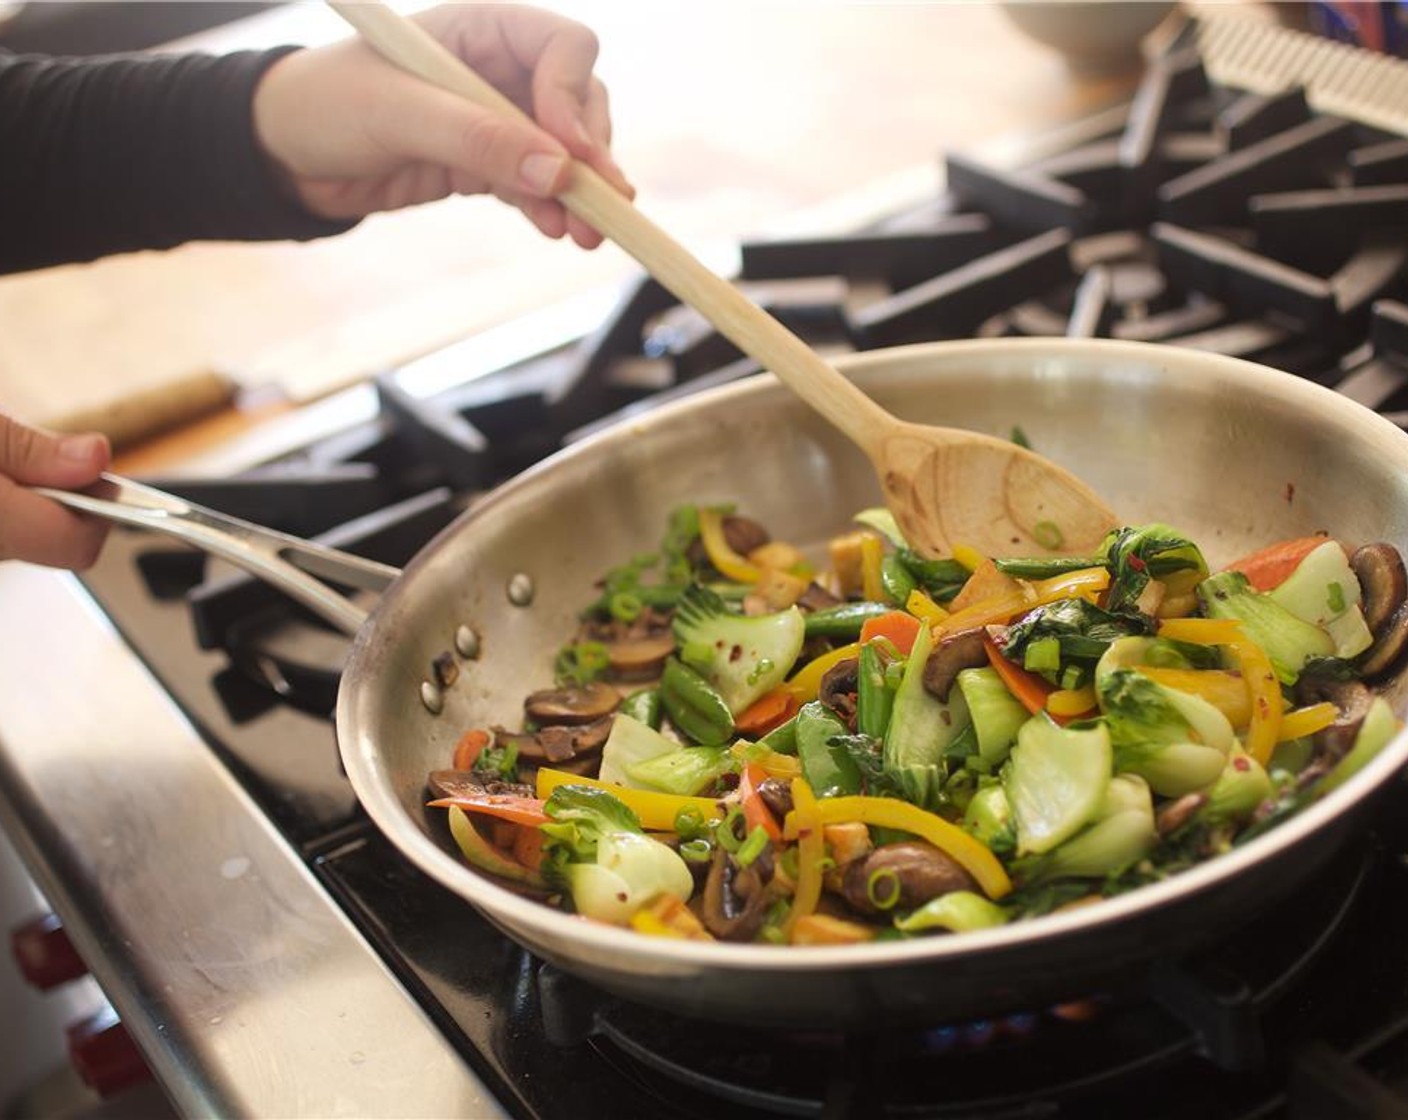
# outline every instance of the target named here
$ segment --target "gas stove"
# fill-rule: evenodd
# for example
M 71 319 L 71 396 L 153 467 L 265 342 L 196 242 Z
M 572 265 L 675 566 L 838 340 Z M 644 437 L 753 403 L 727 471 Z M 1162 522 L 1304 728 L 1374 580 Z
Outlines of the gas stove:
M 1386 810 L 1304 896 L 1266 914 L 1213 953 L 1160 963 L 1143 983 L 1020 1014 L 878 1035 L 779 1033 L 669 1017 L 604 994 L 536 960 L 404 860 L 363 815 L 340 767 L 330 716 L 348 643 L 249 578 L 155 539 L 116 532 L 99 565 L 80 579 L 13 565 L 0 570 L 0 680 L 27 682 L 0 695 L 0 816 L 151 1070 L 180 1111 L 262 1115 L 799 1116 L 1381 1116 L 1408 1114 L 1407 824 Z M 1319 382 L 1408 424 L 1408 127 L 1361 107 L 1408 81 L 1384 59 L 1299 67 L 1307 75 L 1339 71 L 1339 84 L 1268 77 L 1256 51 L 1228 52 L 1235 28 L 1194 25 L 1147 69 L 1134 100 L 1064 131 L 1015 164 L 945 154 L 945 188 L 841 233 L 744 243 L 738 278 L 761 303 L 817 348 L 830 353 L 942 338 L 1061 335 L 1154 341 L 1251 358 Z M 757 367 L 653 281 L 640 279 L 587 332 L 486 365 L 482 340 L 449 349 L 332 403 L 216 478 L 146 478 L 201 503 L 398 566 L 491 487 L 566 444 L 659 403 L 757 373 Z M 1350 49 L 1311 41 L 1310 53 Z

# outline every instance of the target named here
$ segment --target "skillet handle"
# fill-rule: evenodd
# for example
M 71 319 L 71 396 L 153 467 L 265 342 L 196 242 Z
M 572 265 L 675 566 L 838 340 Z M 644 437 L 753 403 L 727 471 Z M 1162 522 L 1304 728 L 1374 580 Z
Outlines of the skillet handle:
M 362 589 L 382 591 L 400 574 L 398 569 L 229 516 L 114 474 L 107 473 L 85 493 L 36 486 L 33 491 L 78 511 L 178 539 L 226 560 L 291 597 L 343 632 L 353 636 L 365 622 L 368 612 L 322 580 Z

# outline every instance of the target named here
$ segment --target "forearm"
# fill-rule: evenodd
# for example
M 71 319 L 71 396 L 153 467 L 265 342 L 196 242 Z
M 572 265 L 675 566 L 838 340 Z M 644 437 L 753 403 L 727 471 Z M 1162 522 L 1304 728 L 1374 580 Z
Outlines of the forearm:
M 123 56 L 82 60 L 0 55 L 0 271 L 15 271 L 138 249 L 167 248 L 193 239 L 305 239 L 339 232 L 349 224 L 315 219 L 284 190 L 257 143 L 250 119 L 253 90 L 265 69 L 286 52 L 242 52 L 225 56 Z

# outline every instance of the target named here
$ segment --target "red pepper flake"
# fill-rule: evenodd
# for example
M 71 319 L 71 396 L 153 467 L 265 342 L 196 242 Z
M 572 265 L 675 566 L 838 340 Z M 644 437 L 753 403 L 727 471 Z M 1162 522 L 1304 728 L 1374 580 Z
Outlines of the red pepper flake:
M 1284 493 L 1285 501 L 1289 504 L 1293 502 L 1296 488 L 1294 482 L 1287 482 Z
M 735 645 L 730 649 L 729 656 L 729 661 L 732 663 L 740 659 L 742 655 L 742 650 L 740 646 Z
M 1250 761 L 1244 756 L 1239 755 L 1233 759 L 1232 764 L 1234 768 L 1240 772 L 1244 772 L 1250 769 Z
M 1131 554 L 1128 557 L 1129 566 L 1134 570 L 1142 573 L 1147 570 L 1147 564 L 1143 559 L 1136 555 Z

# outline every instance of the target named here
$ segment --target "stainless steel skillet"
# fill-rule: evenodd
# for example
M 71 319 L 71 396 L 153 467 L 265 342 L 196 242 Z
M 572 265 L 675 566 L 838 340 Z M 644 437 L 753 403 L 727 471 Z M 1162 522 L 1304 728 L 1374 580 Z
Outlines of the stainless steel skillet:
M 465 727 L 516 720 L 524 691 L 550 680 L 552 657 L 604 567 L 656 545 L 667 510 L 684 501 L 735 502 L 786 540 L 817 546 L 880 493 L 862 454 L 770 379 L 759 378 L 670 405 L 556 455 L 490 495 L 430 543 L 394 581 L 357 635 L 339 696 L 336 728 L 345 769 L 370 816 L 406 856 L 540 956 L 618 993 L 687 1014 L 760 1024 L 857 1028 L 989 1014 L 1083 994 L 1223 936 L 1277 899 L 1306 888 L 1361 823 L 1368 801 L 1390 788 L 1408 756 L 1408 736 L 1401 735 L 1361 774 L 1281 828 L 1176 878 L 1092 907 L 991 931 L 897 943 L 807 949 L 662 941 L 592 924 L 515 895 L 478 876 L 458 859 L 439 815 L 423 808 L 426 773 L 442 765 Z M 1201 542 L 1214 564 L 1281 537 L 1325 529 L 1352 544 L 1382 539 L 1408 550 L 1408 437 L 1387 421 L 1324 388 L 1249 363 L 1173 348 L 1107 341 L 1024 339 L 930 344 L 853 356 L 838 363 L 857 384 L 896 414 L 921 422 L 935 419 L 1002 436 L 1019 424 L 1041 452 L 1076 472 L 1131 521 L 1167 520 Z M 428 708 L 421 695 L 446 651 L 459 669 L 456 681 Z M 454 652 L 462 626 L 478 636 L 477 658 Z

